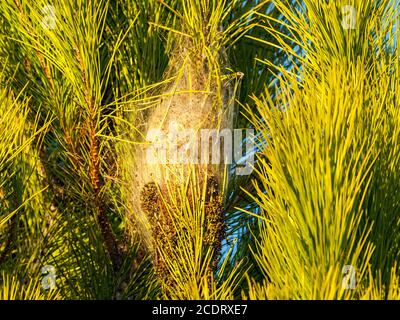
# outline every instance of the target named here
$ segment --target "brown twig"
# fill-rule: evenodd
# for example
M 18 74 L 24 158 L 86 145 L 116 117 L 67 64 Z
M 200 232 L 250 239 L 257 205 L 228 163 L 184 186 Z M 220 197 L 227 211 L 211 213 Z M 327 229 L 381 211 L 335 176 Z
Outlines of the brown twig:
M 105 210 L 105 205 L 101 193 L 102 182 L 100 172 L 99 143 L 98 138 L 96 135 L 97 124 L 96 120 L 95 103 L 94 98 L 86 96 L 85 99 L 89 104 L 89 122 L 88 128 L 89 142 L 90 164 L 89 172 L 92 186 L 94 191 L 94 201 L 97 212 L 97 218 L 107 251 L 113 264 L 114 271 L 118 272 L 122 265 L 122 253 L 116 237 L 113 232 Z M 85 92 L 89 92 L 88 88 Z
M 93 187 L 95 199 L 95 205 L 97 209 L 97 218 L 106 247 L 109 254 L 115 271 L 119 270 L 122 264 L 122 256 L 121 251 L 116 238 L 111 228 L 111 226 L 106 214 L 105 208 L 101 194 L 101 185 L 99 165 L 100 164 L 99 157 L 99 149 L 98 140 L 95 134 L 94 126 L 92 125 L 90 128 L 89 138 L 90 140 L 90 174 L 91 182 Z

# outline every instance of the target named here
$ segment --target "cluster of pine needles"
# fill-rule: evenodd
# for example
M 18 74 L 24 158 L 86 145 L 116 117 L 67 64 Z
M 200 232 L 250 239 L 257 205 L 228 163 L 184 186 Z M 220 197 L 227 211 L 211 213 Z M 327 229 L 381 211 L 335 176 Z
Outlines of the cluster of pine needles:
M 400 299 L 400 3 L 396 0 L 134 0 L 2 0 L 0 4 L 0 299 Z M 212 166 L 190 165 L 173 169 L 180 180 L 164 179 L 171 167 L 159 164 L 153 173 L 162 175 L 164 180 L 144 181 L 149 175 L 140 150 L 146 149 L 146 134 L 163 109 L 172 111 L 164 117 L 170 121 L 207 122 L 207 128 L 218 128 L 228 117 L 230 129 L 253 129 L 254 161 L 251 175 L 234 175 L 238 163 Z

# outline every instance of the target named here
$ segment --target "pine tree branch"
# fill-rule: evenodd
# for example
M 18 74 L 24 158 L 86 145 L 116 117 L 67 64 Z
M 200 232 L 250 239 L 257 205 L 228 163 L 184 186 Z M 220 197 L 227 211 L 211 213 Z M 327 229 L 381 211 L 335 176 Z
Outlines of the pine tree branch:
M 89 170 L 91 182 L 94 192 L 95 201 L 94 201 L 97 212 L 97 218 L 107 251 L 110 256 L 113 265 L 114 271 L 118 272 L 122 264 L 122 253 L 117 238 L 113 232 L 105 210 L 105 204 L 102 198 L 101 193 L 102 181 L 100 171 L 99 144 L 98 137 L 96 137 L 96 132 L 97 124 L 95 114 L 95 103 L 93 98 L 88 98 L 86 95 L 86 101 L 89 102 L 89 117 L 90 117 L 88 130 L 90 149 L 90 168 Z

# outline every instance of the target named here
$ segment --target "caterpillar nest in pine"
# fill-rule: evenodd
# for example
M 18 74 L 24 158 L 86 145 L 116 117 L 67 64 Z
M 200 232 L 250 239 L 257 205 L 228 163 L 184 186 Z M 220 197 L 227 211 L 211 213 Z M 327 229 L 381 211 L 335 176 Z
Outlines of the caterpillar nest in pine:
M 204 207 L 205 223 L 205 244 L 213 246 L 216 252 L 220 249 L 224 231 L 223 210 L 224 195 L 223 190 L 224 176 L 226 167 L 223 162 L 219 164 L 210 164 L 211 148 L 205 151 L 200 142 L 202 131 L 206 129 L 214 130 L 233 129 L 233 113 L 234 92 L 231 80 L 218 83 L 213 74 L 208 68 L 208 62 L 185 56 L 184 65 L 178 72 L 178 76 L 173 85 L 169 85 L 163 92 L 157 105 L 150 110 L 147 117 L 145 135 L 148 142 L 137 148 L 135 160 L 135 184 L 139 190 L 133 194 L 133 204 L 135 208 L 135 220 L 146 241 L 146 245 L 152 254 L 156 272 L 168 278 L 162 255 L 156 249 L 161 247 L 164 251 L 169 247 L 173 247 L 175 234 L 173 208 L 169 203 L 177 203 L 185 201 L 195 201 L 196 195 L 189 189 L 184 199 L 179 195 L 173 193 L 184 185 L 194 172 L 199 186 L 205 186 L 207 190 Z M 168 253 L 164 253 L 172 256 L 174 252 Z M 208 157 L 208 163 L 203 160 Z M 163 280 L 168 283 L 168 279 Z

